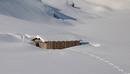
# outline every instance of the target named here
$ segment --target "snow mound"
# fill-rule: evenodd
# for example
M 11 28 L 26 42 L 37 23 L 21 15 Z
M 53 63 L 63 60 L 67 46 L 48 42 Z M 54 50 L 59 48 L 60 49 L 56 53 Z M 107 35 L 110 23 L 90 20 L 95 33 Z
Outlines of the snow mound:
M 91 46 L 96 47 L 101 47 L 101 44 L 97 43 L 89 43 Z

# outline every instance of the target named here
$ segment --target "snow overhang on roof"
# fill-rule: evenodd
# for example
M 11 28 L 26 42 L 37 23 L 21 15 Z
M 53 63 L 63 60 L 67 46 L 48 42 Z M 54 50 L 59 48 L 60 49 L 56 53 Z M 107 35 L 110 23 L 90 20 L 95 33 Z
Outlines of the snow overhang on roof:
M 36 38 L 40 38 L 43 42 L 48 41 L 71 41 L 80 40 L 76 35 L 70 34 L 55 34 L 51 35 L 37 35 Z

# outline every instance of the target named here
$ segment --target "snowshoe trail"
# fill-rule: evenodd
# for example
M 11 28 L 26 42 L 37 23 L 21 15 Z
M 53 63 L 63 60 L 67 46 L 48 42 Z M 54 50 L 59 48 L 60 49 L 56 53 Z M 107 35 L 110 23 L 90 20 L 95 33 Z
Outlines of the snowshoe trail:
M 77 54 L 79 54 L 83 56 L 89 56 L 98 60 L 101 62 L 105 63 L 109 66 L 111 66 L 111 68 L 112 68 L 123 74 L 130 74 L 130 73 L 125 71 L 124 69 L 113 63 L 108 60 L 106 60 L 106 59 L 101 57 L 89 52 L 84 53 L 80 51 L 73 50 L 69 50 L 67 51 L 73 52 Z

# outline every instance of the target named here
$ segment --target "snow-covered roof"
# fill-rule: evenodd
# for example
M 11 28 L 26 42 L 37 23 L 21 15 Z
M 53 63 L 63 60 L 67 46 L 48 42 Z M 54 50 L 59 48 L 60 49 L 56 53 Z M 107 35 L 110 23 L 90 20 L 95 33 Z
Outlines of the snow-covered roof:
M 45 41 L 64 41 L 69 40 L 67 41 L 76 40 L 80 40 L 76 35 L 70 34 L 55 34 L 51 35 L 38 35 L 34 37 L 39 38 L 44 42 Z

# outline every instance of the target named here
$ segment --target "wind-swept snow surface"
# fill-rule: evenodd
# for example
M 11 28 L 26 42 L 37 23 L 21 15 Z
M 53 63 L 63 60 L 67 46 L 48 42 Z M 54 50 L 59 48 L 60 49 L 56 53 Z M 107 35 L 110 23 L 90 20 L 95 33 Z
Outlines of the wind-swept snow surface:
M 12 1 L 6 0 L 0 0 L 0 13 L 4 15 L 10 16 L 24 20 L 25 20 L 42 23 L 45 22 L 43 23 L 51 22 L 55 24 L 56 20 L 54 20 L 55 17 L 57 19 L 68 20 L 66 19 L 71 20 L 76 20 L 76 18 L 74 18 L 68 15 L 66 15 L 61 12 L 57 10 L 56 9 L 55 7 L 51 7 L 51 5 L 46 4 L 38 0 L 21 0 L 23 1 L 17 0 L 10 0 Z M 53 14 L 49 14 L 49 15 L 47 14 L 51 12 Z M 51 19 L 52 17 L 53 19 Z
M 130 20 L 130 0 L 0 0 L 0 61 L 0 74 L 130 74 L 130 46 Z M 31 38 L 35 36 L 39 36 L 45 39 L 61 40 L 68 39 L 79 39 L 91 43 L 91 45 L 86 45 L 78 46 L 61 50 L 53 50 L 41 49 L 32 45 L 31 42 Z M 73 2 L 77 8 L 74 8 L 72 5 Z M 67 16 L 72 19 L 65 20 Z M 94 45 L 98 47 L 90 46 Z

